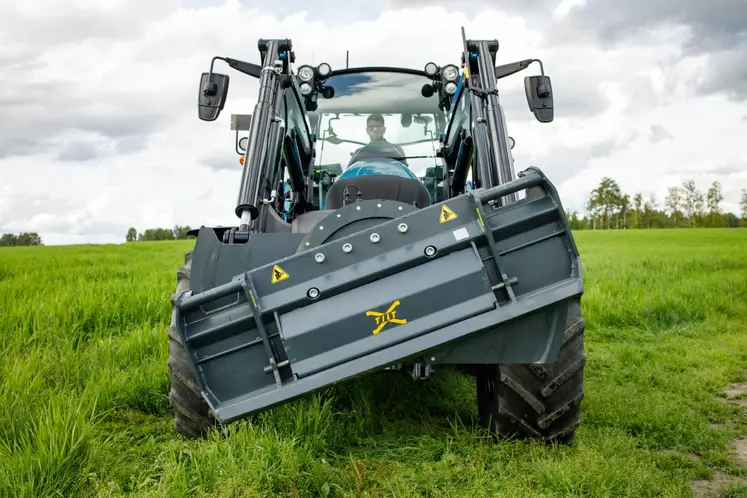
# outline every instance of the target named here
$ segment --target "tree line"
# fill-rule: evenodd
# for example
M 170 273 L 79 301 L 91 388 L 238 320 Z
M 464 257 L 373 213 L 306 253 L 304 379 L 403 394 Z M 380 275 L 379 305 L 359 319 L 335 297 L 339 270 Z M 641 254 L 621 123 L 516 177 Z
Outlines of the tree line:
M 575 230 L 592 229 L 688 228 L 719 227 L 747 227 L 747 189 L 741 189 L 740 213 L 723 212 L 720 205 L 723 200 L 722 187 L 718 181 L 713 182 L 706 192 L 699 190 L 693 180 L 685 180 L 682 185 L 669 187 L 662 204 L 651 194 L 646 200 L 641 193 L 630 194 L 624 193 L 617 182 L 611 178 L 605 176 L 596 188 L 592 190 L 585 205 L 586 213 L 581 218 L 577 211 L 566 211 L 570 227 Z
M 147 229 L 142 232 L 138 232 L 135 227 L 130 227 L 126 235 L 126 242 L 145 241 L 179 240 L 188 239 L 187 232 L 191 230 L 190 226 L 181 226 L 177 225 L 171 229 L 167 228 L 151 228 Z
M 24 232 L 19 234 L 6 233 L 0 236 L 0 247 L 23 246 L 40 246 L 44 245 L 40 236 L 34 232 Z
M 721 184 L 717 181 L 713 182 L 706 192 L 699 190 L 693 180 L 686 180 L 681 185 L 669 187 L 662 205 L 653 193 L 645 199 L 642 193 L 629 194 L 623 192 L 619 184 L 611 177 L 604 177 L 596 188 L 592 190 L 585 206 L 586 212 L 582 217 L 576 210 L 566 211 L 567 219 L 572 230 L 666 228 L 747 227 L 747 189 L 742 189 L 739 214 L 722 211 L 721 206 L 723 196 Z M 143 241 L 176 240 L 186 239 L 190 226 L 177 226 L 173 228 L 152 228 L 140 233 L 133 227 L 129 228 L 126 237 L 126 242 Z

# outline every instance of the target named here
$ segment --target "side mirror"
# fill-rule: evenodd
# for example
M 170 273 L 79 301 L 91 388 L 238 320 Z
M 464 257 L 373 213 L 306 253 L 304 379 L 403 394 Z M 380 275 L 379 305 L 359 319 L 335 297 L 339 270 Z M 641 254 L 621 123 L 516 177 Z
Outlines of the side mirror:
M 534 114 L 536 119 L 541 122 L 546 123 L 552 122 L 554 118 L 553 97 L 550 78 L 542 75 L 528 76 L 524 80 L 526 97 L 530 109 Z
M 238 147 L 241 151 L 242 152 L 246 152 L 248 144 L 248 137 L 244 137 L 240 139 L 238 143 Z
M 219 115 L 225 104 L 229 83 L 229 79 L 228 75 L 213 73 L 203 73 L 201 77 L 198 98 L 198 115 L 200 120 L 207 121 L 214 121 Z
M 509 136 L 508 138 L 509 146 L 511 150 L 515 147 L 515 140 L 514 138 Z

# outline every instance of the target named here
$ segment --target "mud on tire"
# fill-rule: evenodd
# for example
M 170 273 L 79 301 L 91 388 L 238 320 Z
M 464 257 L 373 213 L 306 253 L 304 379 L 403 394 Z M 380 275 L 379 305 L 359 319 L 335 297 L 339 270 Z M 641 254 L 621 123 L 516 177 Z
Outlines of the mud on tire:
M 584 338 L 585 322 L 582 316 L 579 299 L 569 304 L 563 342 L 556 361 L 550 364 L 537 364 L 485 365 L 478 369 L 476 379 L 480 425 L 501 437 L 538 439 L 549 443 L 572 444 L 580 420 L 581 404 L 584 394 L 583 377 L 586 358 L 584 350 Z
M 190 284 L 191 263 L 192 251 L 185 253 L 185 264 L 177 272 L 177 284 L 175 292 L 171 297 L 172 309 L 172 318 L 168 329 L 169 345 L 169 357 L 167 365 L 170 375 L 171 386 L 169 396 L 170 403 L 174 410 L 174 428 L 183 435 L 190 438 L 199 438 L 204 436 L 207 429 L 215 425 L 215 420 L 211 413 L 207 404 L 201 394 L 191 369 L 186 351 L 176 328 L 176 321 L 175 304 L 180 294 L 184 291 L 189 290 Z

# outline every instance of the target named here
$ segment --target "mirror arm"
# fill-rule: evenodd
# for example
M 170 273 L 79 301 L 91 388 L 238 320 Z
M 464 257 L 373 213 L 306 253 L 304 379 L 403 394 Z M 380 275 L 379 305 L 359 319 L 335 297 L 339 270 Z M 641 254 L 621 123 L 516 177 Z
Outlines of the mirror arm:
M 533 59 L 530 61 L 535 62 L 537 62 L 540 66 L 540 68 L 541 76 L 545 76 L 544 69 L 544 67 L 542 61 L 538 59 Z
M 220 60 L 225 62 L 232 68 L 242 73 L 256 78 L 260 77 L 262 69 L 259 65 L 227 57 L 216 56 L 211 59 L 209 75 L 212 76 L 214 69 L 215 60 Z
M 218 56 L 214 56 L 211 60 L 210 66 L 208 74 L 209 74 L 209 78 L 212 77 L 212 76 L 214 69 L 214 65 L 216 60 L 221 60 L 226 61 L 226 58 Z
M 251 76 L 258 79 L 261 74 L 262 68 L 258 65 L 231 58 L 220 58 L 229 64 L 229 66 L 244 74 Z
M 541 75 L 544 76 L 544 69 L 542 61 L 538 59 L 527 59 L 507 64 L 495 67 L 495 71 L 496 79 L 500 79 L 510 75 L 514 74 L 523 70 L 527 68 L 533 62 L 537 62 L 540 66 Z

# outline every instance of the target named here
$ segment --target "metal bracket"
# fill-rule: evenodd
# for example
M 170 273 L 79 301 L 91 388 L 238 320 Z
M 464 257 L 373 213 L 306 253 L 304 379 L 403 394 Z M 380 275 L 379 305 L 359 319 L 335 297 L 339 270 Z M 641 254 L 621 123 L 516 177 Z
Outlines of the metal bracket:
M 432 374 L 433 370 L 432 365 L 428 364 L 417 363 L 413 365 L 413 369 L 411 373 L 411 377 L 415 380 L 425 380 L 430 378 Z

